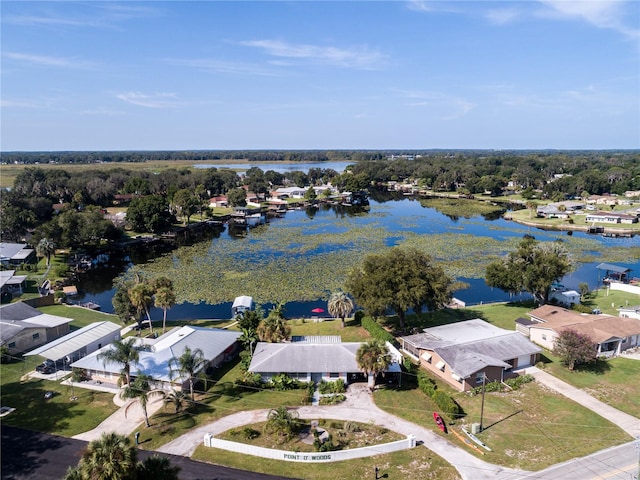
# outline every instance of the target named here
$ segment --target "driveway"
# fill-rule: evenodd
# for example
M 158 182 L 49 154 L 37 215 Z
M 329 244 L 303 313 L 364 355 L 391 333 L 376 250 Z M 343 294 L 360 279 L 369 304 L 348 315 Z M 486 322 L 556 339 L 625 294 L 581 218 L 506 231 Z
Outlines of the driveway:
M 538 383 L 567 397 L 613 423 L 636 439 L 640 434 L 640 419 L 632 416 L 614 408 L 600 401 L 583 391 L 535 367 L 527 367 L 524 371 L 534 377 Z
M 373 401 L 365 385 L 354 384 L 349 387 L 347 400 L 341 404 L 329 406 L 306 406 L 297 409 L 300 418 L 311 419 L 329 418 L 340 420 L 351 420 L 359 422 L 376 424 L 405 435 L 412 434 L 416 436 L 416 440 L 423 443 L 423 445 L 442 457 L 456 468 L 464 479 L 475 480 L 494 479 L 509 480 L 523 478 L 530 472 L 503 467 L 484 462 L 458 446 L 451 443 L 432 431 L 392 415 L 378 408 Z M 263 409 L 235 413 L 193 430 L 162 446 L 157 451 L 169 454 L 191 456 L 197 447 L 203 443 L 204 435 L 208 433 L 216 435 L 230 429 L 249 424 L 265 421 L 269 410 Z

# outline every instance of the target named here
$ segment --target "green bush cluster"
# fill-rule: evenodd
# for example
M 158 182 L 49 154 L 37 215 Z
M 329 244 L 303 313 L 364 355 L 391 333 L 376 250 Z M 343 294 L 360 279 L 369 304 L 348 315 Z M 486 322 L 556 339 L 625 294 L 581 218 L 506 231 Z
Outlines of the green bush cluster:
M 580 313 L 584 313 L 591 314 L 593 310 L 592 307 L 588 307 L 588 306 L 580 304 L 573 304 L 570 309 Z
M 505 384 L 513 390 L 519 389 L 522 385 L 533 381 L 534 377 L 528 374 L 524 374 L 513 378 L 510 378 L 504 381 L 504 384 L 499 381 L 493 381 L 485 384 L 484 388 L 485 392 L 500 392 L 505 389 L 504 385 Z M 472 395 L 476 395 L 482 393 L 482 386 L 473 389 L 471 392 Z
M 373 338 L 381 341 L 394 343 L 395 339 L 392 334 L 387 331 L 374 320 L 370 317 L 363 317 L 361 323 L 363 328 L 364 328 L 370 333 Z
M 321 394 L 327 394 L 344 393 L 346 390 L 346 385 L 343 379 L 337 379 L 339 380 L 329 382 L 324 380 L 322 380 L 318 386 L 318 389 Z
M 356 324 L 362 324 L 362 321 L 365 316 L 364 312 L 361 310 L 359 310 L 355 312 L 354 317 Z
M 323 405 L 328 405 L 337 404 L 342 402 L 346 400 L 346 398 L 344 394 L 332 394 L 334 395 L 325 396 L 320 398 L 320 404 Z
M 250 427 L 244 427 L 242 430 L 242 436 L 246 439 L 251 440 L 259 437 L 260 436 L 260 432 Z
M 464 416 L 464 412 L 461 406 L 450 396 L 444 392 L 437 389 L 437 386 L 433 379 L 429 378 L 427 373 L 423 370 L 419 370 L 418 375 L 418 385 L 421 391 L 431 398 L 440 410 L 442 412 L 451 418 L 456 419 Z

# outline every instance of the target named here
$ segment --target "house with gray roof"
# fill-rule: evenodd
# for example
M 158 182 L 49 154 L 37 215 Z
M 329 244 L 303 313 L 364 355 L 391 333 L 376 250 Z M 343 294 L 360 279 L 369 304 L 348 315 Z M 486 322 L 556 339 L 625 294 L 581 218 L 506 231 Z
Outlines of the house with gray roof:
M 69 333 L 69 325 L 74 319 L 48 314 L 44 314 L 23 302 L 17 302 L 0 307 L 0 345 L 7 346 L 10 354 L 18 354 L 35 348 Z
M 468 391 L 481 384 L 486 375 L 486 381 L 501 381 L 513 375 L 512 370 L 532 365 L 538 361 L 541 348 L 532 343 L 519 333 L 495 327 L 481 318 L 424 329 L 423 333 L 400 338 L 403 352 L 420 363 L 422 367 L 460 391 Z
M 178 327 L 155 339 L 137 339 L 137 347 L 139 351 L 139 361 L 131 365 L 131 372 L 134 377 L 138 371 L 151 376 L 156 383 L 156 388 L 187 388 L 188 378 L 173 377 L 169 364 L 172 359 L 180 357 L 188 346 L 193 351 L 199 348 L 207 361 L 203 368 L 215 367 L 232 358 L 238 350 L 237 340 L 242 333 L 223 329 L 188 326 Z M 105 362 L 99 358 L 100 353 L 113 347 L 108 345 L 70 364 L 72 368 L 82 368 L 89 378 L 115 384 L 120 376 L 122 365 L 110 362 Z
M 292 342 L 280 343 L 272 343 L 260 342 L 256 345 L 248 371 L 260 374 L 262 380 L 266 382 L 276 375 L 283 373 L 294 379 L 307 382 L 334 381 L 341 379 L 347 384 L 357 380 L 365 380 L 356 360 L 356 354 L 363 342 L 342 342 L 339 336 L 308 336 L 306 337 L 293 337 Z M 401 355 L 394 347 L 390 348 L 391 362 L 387 372 L 396 373 L 400 372 Z M 369 382 L 372 387 L 375 379 L 369 378 Z
M 50 360 L 57 362 L 62 360 L 65 364 L 69 364 L 107 345 L 120 338 L 120 326 L 110 321 L 103 321 L 101 322 L 95 322 L 83 327 L 33 350 L 25 354 L 25 356 L 31 356 L 38 355 Z
M 14 243 L 0 242 L 0 263 L 4 266 L 18 266 L 22 264 L 31 262 L 35 257 L 35 251 L 27 246 L 25 243 Z
M 27 276 L 25 275 L 15 275 L 15 270 L 4 270 L 0 272 L 0 291 L 3 296 L 3 301 L 6 294 L 11 298 L 15 295 L 19 295 L 22 294 L 26 284 Z

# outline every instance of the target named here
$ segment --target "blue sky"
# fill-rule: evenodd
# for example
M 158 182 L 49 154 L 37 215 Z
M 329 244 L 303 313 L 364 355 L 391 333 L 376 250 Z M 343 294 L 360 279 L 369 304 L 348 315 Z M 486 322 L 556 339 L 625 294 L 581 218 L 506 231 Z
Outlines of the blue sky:
M 571 149 L 640 149 L 640 1 L 500 1 L 254 2 L 35 2 L 1 1 L 1 113 L 0 148 L 5 150 L 308 149 L 423 149 L 432 148 Z

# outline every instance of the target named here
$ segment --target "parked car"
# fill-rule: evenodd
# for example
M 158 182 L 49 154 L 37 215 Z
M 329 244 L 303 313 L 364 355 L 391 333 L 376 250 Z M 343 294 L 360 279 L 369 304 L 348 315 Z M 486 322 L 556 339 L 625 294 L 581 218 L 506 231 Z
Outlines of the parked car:
M 49 374 L 54 373 L 56 369 L 55 367 L 55 363 L 51 360 L 46 360 L 46 361 L 36 367 L 36 372 L 45 374 Z

